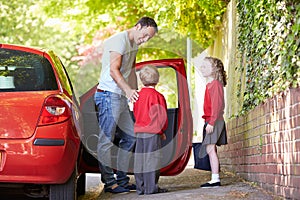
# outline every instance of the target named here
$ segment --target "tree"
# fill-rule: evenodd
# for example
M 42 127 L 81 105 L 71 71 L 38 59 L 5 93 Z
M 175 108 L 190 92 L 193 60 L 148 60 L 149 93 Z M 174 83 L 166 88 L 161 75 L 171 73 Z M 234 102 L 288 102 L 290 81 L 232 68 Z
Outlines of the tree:
M 118 25 L 118 27 L 131 27 L 141 16 L 149 16 L 155 18 L 159 24 L 160 27 L 164 29 L 174 30 L 187 38 L 188 34 L 192 39 L 198 43 L 204 48 L 208 47 L 212 42 L 214 38 L 214 35 L 220 26 L 223 13 L 225 12 L 227 4 L 230 0 L 171 0 L 146 0 L 142 1 L 138 0 L 125 0 L 121 1 L 111 0 L 105 0 L 101 1 L 95 0 L 87 0 L 83 2 L 79 0 L 52 0 L 44 2 L 43 8 L 50 17 L 59 17 L 65 21 L 74 22 L 74 29 L 76 33 L 84 33 L 86 42 L 91 42 L 95 32 L 109 25 Z
M 19 0 L 13 1 L 1 1 L 0 6 L 1 10 L 0 15 L 0 39 L 1 43 L 7 43 L 18 44 L 26 46 L 34 46 L 52 49 L 58 54 L 69 70 L 70 74 L 78 67 L 77 63 L 71 62 L 71 57 L 77 54 L 76 45 L 80 43 L 78 35 L 74 34 L 73 33 L 71 38 L 69 33 L 72 28 L 68 22 L 64 22 L 59 18 L 51 18 L 41 9 L 44 2 L 37 0 L 29 0 L 25 1 Z

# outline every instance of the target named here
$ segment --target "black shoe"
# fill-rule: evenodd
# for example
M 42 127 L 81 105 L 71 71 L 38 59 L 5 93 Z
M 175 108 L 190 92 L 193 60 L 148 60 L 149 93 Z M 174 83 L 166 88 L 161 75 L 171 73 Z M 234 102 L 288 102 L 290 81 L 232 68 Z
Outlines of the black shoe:
M 158 193 L 164 193 L 168 192 L 168 189 L 162 188 L 158 188 L 157 194 Z
M 121 186 L 117 186 L 117 187 L 113 189 L 111 188 L 105 188 L 104 191 L 106 192 L 115 193 L 113 194 L 120 193 L 130 192 L 130 190 L 125 188 Z
M 136 190 L 136 185 L 134 184 L 129 184 L 123 188 L 131 190 Z
M 209 182 L 204 184 L 203 184 L 199 187 L 204 188 L 212 188 L 221 186 L 220 182 L 210 183 Z

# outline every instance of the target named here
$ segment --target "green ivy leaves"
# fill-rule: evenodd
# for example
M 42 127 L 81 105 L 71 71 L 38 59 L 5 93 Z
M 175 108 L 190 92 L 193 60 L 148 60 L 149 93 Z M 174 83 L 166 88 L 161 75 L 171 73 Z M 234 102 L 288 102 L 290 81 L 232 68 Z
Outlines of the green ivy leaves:
M 244 113 L 261 103 L 267 98 L 272 96 L 277 93 L 285 90 L 291 87 L 299 87 L 300 79 L 300 53 L 299 49 L 300 37 L 300 4 L 295 1 L 291 0 L 275 1 L 277 0 L 242 0 L 237 3 L 237 8 L 239 16 L 238 29 L 238 46 L 239 54 L 243 56 L 236 70 L 245 71 L 246 77 L 246 85 L 244 93 L 240 93 L 237 95 L 243 95 L 243 107 L 240 113 Z M 237 87 L 241 87 L 240 83 Z

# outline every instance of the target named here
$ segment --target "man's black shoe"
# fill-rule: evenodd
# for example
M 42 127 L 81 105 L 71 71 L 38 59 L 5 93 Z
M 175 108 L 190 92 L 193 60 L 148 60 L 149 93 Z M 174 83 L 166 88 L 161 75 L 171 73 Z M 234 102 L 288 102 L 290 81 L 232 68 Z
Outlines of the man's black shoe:
M 134 184 L 129 184 L 123 188 L 131 190 L 136 190 L 136 185 Z
M 113 189 L 111 188 L 105 188 L 104 191 L 106 192 L 115 193 L 113 194 L 120 193 L 130 192 L 130 190 L 120 186 L 117 186 L 117 187 Z

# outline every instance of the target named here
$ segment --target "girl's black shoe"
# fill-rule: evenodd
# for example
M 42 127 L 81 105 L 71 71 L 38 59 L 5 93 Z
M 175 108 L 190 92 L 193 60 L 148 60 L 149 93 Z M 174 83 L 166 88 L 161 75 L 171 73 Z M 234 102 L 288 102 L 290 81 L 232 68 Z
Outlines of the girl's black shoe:
M 220 182 L 210 183 L 209 182 L 204 184 L 203 184 L 199 187 L 204 188 L 213 188 L 221 186 Z

